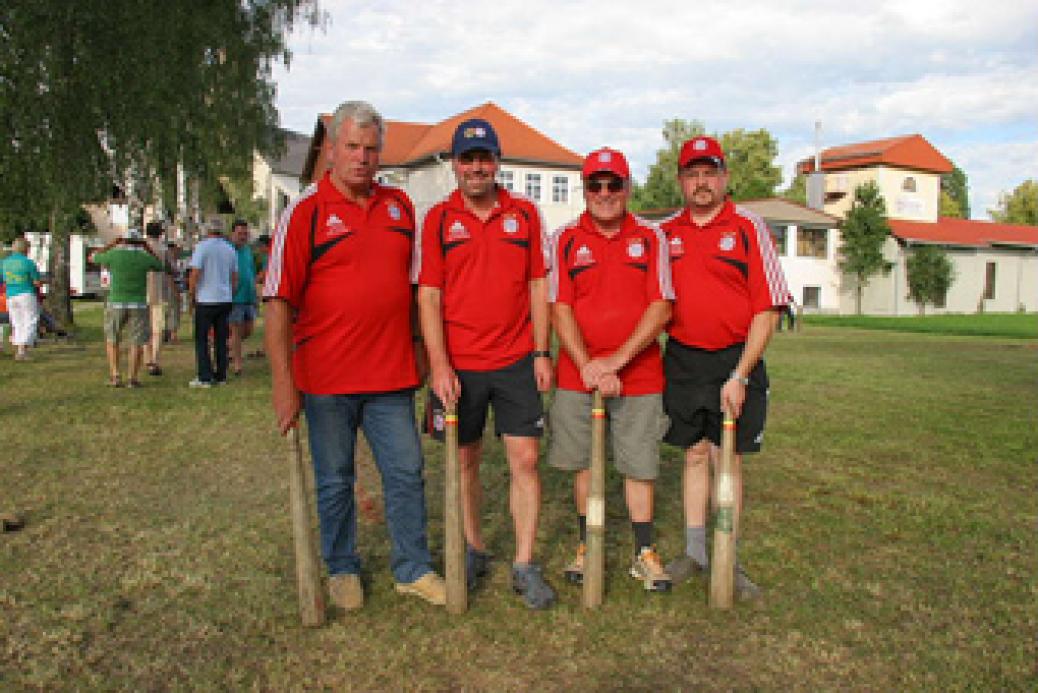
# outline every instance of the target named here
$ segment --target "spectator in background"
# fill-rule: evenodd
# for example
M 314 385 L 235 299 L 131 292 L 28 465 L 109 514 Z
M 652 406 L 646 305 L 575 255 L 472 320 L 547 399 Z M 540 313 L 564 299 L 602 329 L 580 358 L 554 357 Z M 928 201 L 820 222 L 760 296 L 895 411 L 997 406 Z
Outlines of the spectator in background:
M 172 269 L 169 253 L 162 239 L 164 232 L 163 222 L 154 221 L 147 224 L 146 228 L 147 244 L 151 252 L 161 261 L 163 266 L 161 270 L 149 272 L 147 276 L 147 301 L 149 312 L 150 340 L 144 347 L 144 352 L 147 371 L 150 375 L 159 376 L 162 372 L 159 362 L 161 347 L 167 327 L 167 305 L 173 290 L 171 273 Z
M 219 222 L 214 221 L 209 228 L 208 236 L 197 245 L 189 263 L 190 272 L 188 281 L 190 298 L 194 309 L 194 335 L 198 376 L 188 384 L 194 388 L 208 388 L 215 384 L 226 383 L 228 363 L 229 318 L 233 295 L 238 282 L 237 256 L 234 248 L 223 235 Z M 208 335 L 212 327 L 214 334 L 215 358 L 215 371 L 209 345 Z
M 113 241 L 100 250 L 91 254 L 91 261 L 108 269 L 110 276 L 110 286 L 104 314 L 104 330 L 110 375 L 108 384 L 112 387 L 121 387 L 123 383 L 120 376 L 119 351 L 120 337 L 125 329 L 128 334 L 128 387 L 140 387 L 138 375 L 143 356 L 144 345 L 148 342 L 150 331 L 147 308 L 147 276 L 150 271 L 161 270 L 162 263 L 149 248 L 138 230 L 130 228 L 125 238 Z
M 236 252 L 237 260 L 238 282 L 233 297 L 229 319 L 230 339 L 230 359 L 232 372 L 236 375 L 241 375 L 243 367 L 243 342 L 252 334 L 257 313 L 256 306 L 257 300 L 255 262 L 252 249 L 249 243 L 249 230 L 247 222 L 243 220 L 236 220 L 232 228 L 231 240 Z
M 6 289 L 7 307 L 12 330 L 11 342 L 15 347 L 15 360 L 24 361 L 30 359 L 26 349 L 35 342 L 39 312 L 36 291 L 41 284 L 41 277 L 35 263 L 27 257 L 28 243 L 25 238 L 16 238 L 12 245 L 12 253 L 0 263 L 0 269 Z

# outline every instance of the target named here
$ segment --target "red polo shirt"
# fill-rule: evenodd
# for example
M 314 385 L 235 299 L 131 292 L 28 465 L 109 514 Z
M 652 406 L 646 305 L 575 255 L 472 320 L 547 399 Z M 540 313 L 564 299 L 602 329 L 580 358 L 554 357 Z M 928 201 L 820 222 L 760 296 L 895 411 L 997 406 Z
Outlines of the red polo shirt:
M 297 389 L 310 394 L 344 394 L 390 391 L 418 385 L 412 338 L 412 285 L 410 279 L 414 233 L 414 211 L 409 197 L 398 189 L 374 184 L 371 198 L 363 206 L 348 200 L 333 186 L 327 173 L 319 183 L 311 186 L 285 210 L 273 236 L 263 297 L 284 299 L 297 311 L 292 328 L 294 345 L 293 372 Z
M 442 314 L 447 352 L 455 369 L 480 371 L 493 370 L 512 364 L 531 352 L 534 348 L 530 312 L 530 281 L 546 275 L 544 225 L 539 210 L 531 201 L 498 187 L 496 206 L 485 223 L 465 207 L 461 193 L 457 190 L 429 210 L 422 223 L 417 254 L 419 267 L 418 284 L 438 288 L 442 291 Z
M 753 316 L 760 312 L 786 305 L 791 297 L 768 227 L 760 217 L 727 200 L 716 217 L 704 226 L 694 223 L 687 208 L 660 224 L 668 242 L 672 276 L 676 296 L 672 320 L 668 328 L 669 335 L 686 345 L 707 350 L 719 350 L 745 341 Z
M 645 311 L 653 301 L 674 299 L 663 235 L 658 229 L 628 213 L 618 234 L 610 238 L 598 231 L 586 211 L 570 225 L 559 230 L 554 239 L 554 257 L 550 288 L 550 301 L 570 305 L 590 357 L 607 356 L 620 347 L 633 332 Z M 664 383 L 660 347 L 655 340 L 619 372 L 624 395 L 642 395 L 662 392 Z M 563 348 L 558 361 L 558 388 L 587 392 L 575 364 Z

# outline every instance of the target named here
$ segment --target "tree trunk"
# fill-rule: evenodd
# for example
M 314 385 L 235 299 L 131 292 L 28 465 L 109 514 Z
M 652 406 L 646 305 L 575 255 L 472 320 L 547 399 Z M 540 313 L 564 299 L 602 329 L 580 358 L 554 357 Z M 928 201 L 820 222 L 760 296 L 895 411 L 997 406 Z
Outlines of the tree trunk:
M 70 332 L 73 325 L 73 316 L 70 293 L 70 231 L 66 216 L 53 211 L 50 216 L 50 246 L 48 270 L 50 276 L 44 305 L 61 329 Z
M 856 315 L 860 316 L 862 313 L 862 307 L 863 285 L 861 277 L 858 277 L 856 288 Z

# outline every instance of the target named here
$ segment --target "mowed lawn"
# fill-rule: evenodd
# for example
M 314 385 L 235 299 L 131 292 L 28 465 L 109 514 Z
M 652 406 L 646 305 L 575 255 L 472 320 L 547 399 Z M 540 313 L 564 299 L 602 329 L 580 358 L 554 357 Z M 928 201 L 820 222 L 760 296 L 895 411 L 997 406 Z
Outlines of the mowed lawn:
M 777 335 L 769 352 L 773 401 L 765 451 L 747 463 L 748 503 L 741 553 L 748 570 L 767 592 L 760 601 L 724 612 L 709 610 L 702 578 L 666 594 L 649 594 L 626 575 L 632 545 L 618 476 L 609 476 L 607 594 L 602 609 L 587 612 L 560 574 L 576 545 L 569 477 L 544 468 L 544 512 L 537 551 L 561 599 L 550 612 L 528 612 L 512 594 L 507 574 L 513 543 L 507 508 L 507 474 L 498 442 L 487 438 L 485 528 L 495 560 L 490 581 L 461 617 L 393 593 L 384 524 L 364 517 L 359 525 L 368 604 L 356 615 L 334 614 L 324 629 L 299 627 L 288 510 L 286 446 L 272 431 L 265 363 L 251 359 L 244 376 L 212 392 L 188 390 L 194 361 L 189 339 L 166 351 L 166 374 L 135 391 L 106 389 L 98 304 L 77 304 L 80 346 L 44 344 L 29 364 L 0 358 L 0 506 L 26 512 L 27 528 L 0 536 L 0 690 L 798 690 L 1033 690 L 1037 684 L 1036 486 L 1038 346 L 1034 340 L 905 333 L 816 326 Z M 679 450 L 667 449 L 657 492 L 658 537 L 665 559 L 682 550 Z M 427 487 L 433 555 L 442 555 L 442 456 L 427 442 Z M 378 491 L 367 462 L 361 474 L 369 491 Z

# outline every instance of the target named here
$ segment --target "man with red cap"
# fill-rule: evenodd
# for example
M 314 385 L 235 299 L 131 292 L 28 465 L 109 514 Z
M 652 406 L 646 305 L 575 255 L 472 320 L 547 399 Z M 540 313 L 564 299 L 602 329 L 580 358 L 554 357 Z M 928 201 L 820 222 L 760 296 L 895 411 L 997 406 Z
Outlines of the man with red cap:
M 734 472 L 737 535 L 742 505 L 741 454 L 759 452 L 763 438 L 769 386 L 762 356 L 790 295 L 769 231 L 761 218 L 727 200 L 728 173 L 722 148 L 714 138 L 699 135 L 685 142 L 680 152 L 677 177 L 687 207 L 660 224 L 667 238 L 676 297 L 664 362 L 666 381 L 664 403 L 672 424 L 664 440 L 686 449 L 683 479 L 683 497 L 686 526 L 686 554 L 668 565 L 668 571 L 677 583 L 707 569 L 706 521 L 712 446 L 719 446 L 723 410 L 728 410 L 737 421 Z M 751 600 L 761 592 L 739 565 L 736 574 L 736 596 Z
M 555 593 L 545 581 L 533 556 L 542 489 L 537 467 L 539 442 L 544 422 L 540 393 L 550 389 L 552 376 L 546 278 L 546 241 L 543 220 L 534 203 L 495 184 L 501 150 L 492 124 L 479 118 L 459 123 L 452 141 L 452 166 L 458 189 L 429 210 L 419 233 L 417 260 L 420 266 L 418 295 L 422 329 L 429 357 L 431 399 L 427 421 L 432 435 L 442 440 L 446 406 L 457 407 L 467 575 L 470 590 L 487 574 L 489 558 L 481 533 L 480 516 L 482 493 L 479 476 L 483 435 L 488 407 L 493 406 L 496 433 L 502 437 L 511 477 L 509 497 L 516 539 L 511 585 L 530 609 L 545 609 L 555 601 Z
M 558 386 L 551 409 L 552 438 L 548 461 L 557 468 L 575 472 L 574 493 L 579 517 L 580 541 L 576 558 L 565 571 L 570 582 L 582 582 L 589 480 L 591 392 L 598 389 L 605 398 L 614 463 L 624 478 L 625 496 L 635 538 L 631 575 L 643 582 L 646 590 L 661 591 L 669 589 L 671 582 L 654 547 L 653 506 L 654 482 L 658 474 L 660 441 L 664 423 L 662 395 L 664 385 L 660 349 L 657 339 L 671 315 L 672 290 L 665 240 L 660 231 L 627 211 L 630 194 L 630 170 L 621 152 L 603 147 L 587 156 L 582 171 L 586 212 L 554 235 L 550 291 L 553 321 L 561 347 L 557 373 Z

